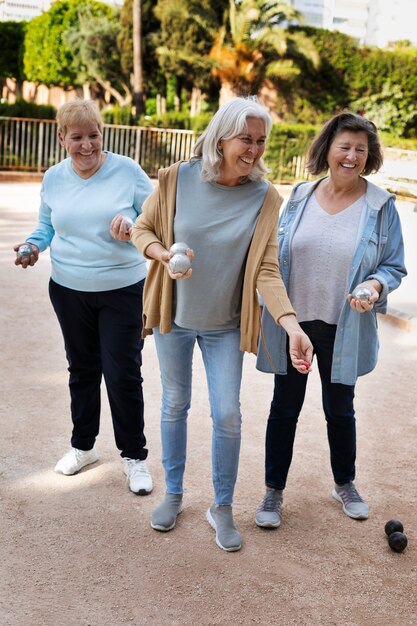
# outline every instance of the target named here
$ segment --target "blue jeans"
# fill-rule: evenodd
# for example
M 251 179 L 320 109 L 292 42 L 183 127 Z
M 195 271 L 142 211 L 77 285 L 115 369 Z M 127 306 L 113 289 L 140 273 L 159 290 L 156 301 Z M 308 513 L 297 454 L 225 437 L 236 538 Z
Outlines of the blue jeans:
M 319 320 L 308 322 L 302 322 L 301 326 L 312 342 L 321 380 L 322 392 L 322 403 L 327 425 L 327 432 L 330 451 L 330 461 L 334 479 L 337 484 L 345 484 L 355 478 L 356 438 L 355 413 L 353 404 L 355 387 L 331 382 L 331 368 L 336 327 Z M 265 470 L 267 486 L 277 489 L 284 489 L 292 457 L 297 423 L 304 401 L 308 376 L 298 373 L 292 365 L 288 354 L 287 359 L 287 375 L 275 375 L 274 393 L 267 425 Z
M 240 390 L 242 373 L 243 355 L 239 348 L 240 340 L 240 329 L 220 331 L 199 331 L 181 328 L 173 324 L 171 332 L 167 334 L 161 334 L 157 328 L 153 329 L 160 368 L 163 393 L 161 415 L 162 460 L 165 473 L 166 493 L 183 494 L 183 477 L 186 459 L 187 429 L 187 417 L 191 404 L 193 351 L 196 340 L 201 350 L 206 373 L 213 429 L 212 444 L 212 477 L 214 488 L 216 505 L 231 505 L 237 476 L 241 434 Z

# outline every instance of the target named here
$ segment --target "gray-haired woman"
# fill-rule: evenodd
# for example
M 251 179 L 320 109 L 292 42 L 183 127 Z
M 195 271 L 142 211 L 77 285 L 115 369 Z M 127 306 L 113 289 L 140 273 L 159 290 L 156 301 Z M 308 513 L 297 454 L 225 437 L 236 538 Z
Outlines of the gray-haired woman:
M 239 550 L 242 540 L 233 520 L 232 503 L 237 475 L 241 433 L 240 392 L 243 351 L 256 352 L 260 325 L 260 315 L 257 296 L 258 289 L 273 318 L 288 332 L 293 365 L 301 372 L 307 372 L 305 361 L 311 361 L 312 345 L 299 326 L 279 273 L 277 261 L 277 218 L 282 199 L 274 187 L 263 179 L 266 169 L 262 159 L 271 125 L 269 113 L 253 99 L 236 98 L 220 109 L 196 144 L 195 155 L 190 161 L 178 163 L 159 172 L 159 186 L 146 202 L 131 235 L 132 241 L 145 256 L 152 259 L 144 293 L 144 334 L 154 333 L 160 367 L 163 392 L 161 418 L 162 447 L 166 484 L 166 497 L 153 513 L 151 524 L 157 530 L 168 531 L 174 528 L 177 516 L 182 509 L 183 479 L 186 458 L 187 416 L 191 401 L 193 349 L 196 341 L 201 349 L 206 372 L 213 425 L 212 469 L 215 498 L 206 518 L 216 531 L 217 546 L 228 551 Z M 172 273 L 168 265 L 172 254 L 169 250 L 174 241 L 188 242 L 188 255 L 194 264 L 185 274 Z

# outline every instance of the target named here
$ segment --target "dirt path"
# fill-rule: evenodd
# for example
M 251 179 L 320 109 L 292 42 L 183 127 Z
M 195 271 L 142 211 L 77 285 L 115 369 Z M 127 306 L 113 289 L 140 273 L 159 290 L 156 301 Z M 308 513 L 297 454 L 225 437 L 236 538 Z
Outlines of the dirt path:
M 57 459 L 67 449 L 70 431 L 66 366 L 61 338 L 47 295 L 49 263 L 46 253 L 32 272 L 13 267 L 10 247 L 33 227 L 34 213 L 0 211 L 1 323 L 0 420 L 1 434 L 0 487 L 1 491 L 0 618 L 1 626 L 123 626 L 127 625 L 176 626 L 262 625 L 271 626 L 417 626 L 417 413 L 416 409 L 417 334 L 380 322 L 382 348 L 378 369 L 360 381 L 357 391 L 358 463 L 357 484 L 371 504 L 370 519 L 362 523 L 348 519 L 330 496 L 332 485 L 317 373 L 312 373 L 297 439 L 293 465 L 286 493 L 283 525 L 276 531 L 263 531 L 254 525 L 254 511 L 263 492 L 263 447 L 266 416 L 272 392 L 273 377 L 255 371 L 253 357 L 246 357 L 242 398 L 244 422 L 241 462 L 235 501 L 235 517 L 244 539 L 241 552 L 228 554 L 215 546 L 214 533 L 204 518 L 212 497 L 210 458 L 211 432 L 203 371 L 198 352 L 195 361 L 194 400 L 189 421 L 189 455 L 186 474 L 185 508 L 174 531 L 163 535 L 149 528 L 150 512 L 164 492 L 160 455 L 159 422 L 160 384 L 153 342 L 147 339 L 144 354 L 144 377 L 149 463 L 156 484 L 152 496 L 136 497 L 127 490 L 111 429 L 107 401 L 104 397 L 102 427 L 98 443 L 100 463 L 74 477 L 63 477 L 51 471 Z M 384 534 L 384 523 L 393 516 L 403 520 L 410 545 L 402 555 L 390 552 Z

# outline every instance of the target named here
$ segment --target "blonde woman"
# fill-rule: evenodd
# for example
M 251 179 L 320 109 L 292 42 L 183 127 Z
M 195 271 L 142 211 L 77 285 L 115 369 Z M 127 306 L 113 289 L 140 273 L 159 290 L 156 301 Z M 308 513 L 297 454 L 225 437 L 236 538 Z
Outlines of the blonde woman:
M 36 264 L 40 252 L 50 247 L 51 266 L 50 297 L 62 331 L 68 363 L 72 423 L 71 449 L 56 464 L 55 471 L 70 476 L 99 459 L 95 444 L 99 432 L 100 412 L 100 384 L 103 375 L 107 387 L 116 444 L 120 451 L 129 487 L 134 493 L 143 495 L 152 492 L 152 480 L 146 465 L 147 452 L 144 425 L 141 368 L 141 329 L 142 293 L 146 270 L 145 260 L 130 243 L 129 220 L 136 219 L 146 198 L 152 190 L 152 184 L 141 168 L 130 158 L 103 151 L 103 123 L 96 105 L 91 101 L 76 100 L 62 105 L 57 115 L 59 141 L 68 154 L 67 158 L 47 171 L 42 186 L 38 227 L 25 239 L 30 248 L 30 255 L 17 255 L 16 264 L 25 268 Z

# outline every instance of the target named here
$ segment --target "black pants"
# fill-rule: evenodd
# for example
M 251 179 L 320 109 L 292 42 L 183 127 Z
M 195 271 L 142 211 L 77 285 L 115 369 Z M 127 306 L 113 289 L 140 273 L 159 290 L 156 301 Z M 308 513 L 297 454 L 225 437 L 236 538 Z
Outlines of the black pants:
M 143 342 L 141 338 L 143 281 L 121 289 L 99 292 L 84 292 L 62 287 L 51 279 L 49 286 L 50 298 L 62 330 L 68 365 L 73 427 L 71 445 L 82 450 L 91 449 L 99 432 L 100 412 L 100 389 L 102 374 L 105 380 L 112 418 L 116 444 L 123 457 L 143 460 L 147 458 L 146 440 L 144 434 L 144 409 L 141 371 Z
M 336 484 L 343 484 L 355 479 L 356 442 L 356 427 L 354 405 L 355 385 L 345 385 L 331 382 L 331 369 L 336 326 L 318 320 L 300 323 L 312 342 L 320 376 L 322 389 L 322 403 L 326 421 L 332 472 Z M 265 469 L 267 486 L 277 489 L 285 489 L 287 477 L 291 462 L 298 418 L 304 402 L 308 375 L 301 374 L 293 368 L 288 352 L 287 357 L 287 375 L 275 375 L 274 397 L 271 404 L 267 427 Z

